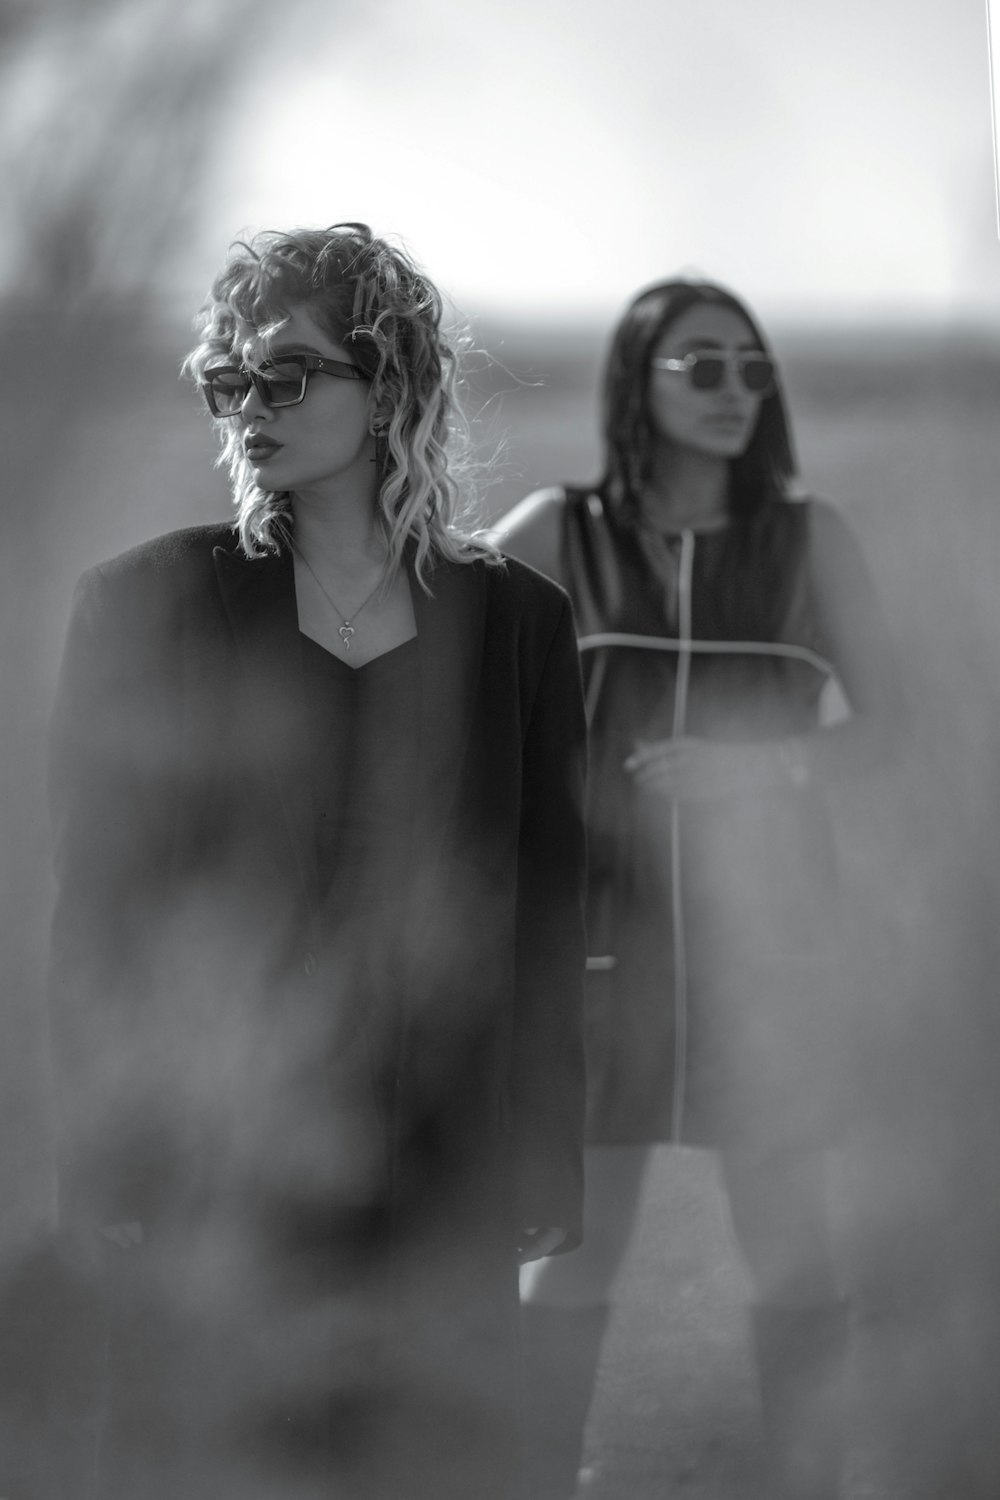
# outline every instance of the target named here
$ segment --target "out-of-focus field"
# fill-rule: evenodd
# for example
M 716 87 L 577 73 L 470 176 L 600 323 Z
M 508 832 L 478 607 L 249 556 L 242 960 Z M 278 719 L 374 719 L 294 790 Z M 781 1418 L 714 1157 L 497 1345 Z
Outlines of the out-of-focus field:
M 997 1494 L 1000 1470 L 990 1399 L 1000 1374 L 1000 1198 L 995 1189 L 1000 1127 L 1000 588 L 1000 341 L 933 330 L 905 335 L 796 329 L 777 333 L 805 484 L 841 506 L 863 543 L 895 639 L 911 709 L 909 747 L 899 765 L 835 795 L 854 931 L 845 991 L 860 1013 L 857 1118 L 837 1202 L 857 1301 L 877 1320 L 895 1311 L 892 1337 L 879 1346 L 885 1425 L 935 1497 Z M 214 432 L 195 395 L 175 378 L 185 336 L 178 330 L 124 324 L 112 341 L 80 338 L 17 358 L 0 370 L 6 464 L 3 578 L 3 928 L 5 1021 L 0 1186 L 5 1212 L 0 1251 L 44 1224 L 52 1205 L 41 992 L 50 891 L 43 786 L 44 735 L 74 578 L 87 566 L 158 532 L 227 516 L 225 478 L 214 469 Z M 662 1492 L 669 1478 L 692 1497 L 737 1495 L 742 1437 L 753 1401 L 742 1334 L 732 1334 L 735 1273 L 705 1168 L 678 1164 L 660 1171 L 612 1341 L 595 1436 L 609 1468 L 599 1499 L 615 1493 L 615 1464 L 632 1497 Z M 595 477 L 598 463 L 598 377 L 604 330 L 481 330 L 469 397 L 485 447 L 504 446 L 486 505 L 494 515 L 540 484 Z M 669 1287 L 657 1257 L 678 1212 L 688 1227 L 669 1253 L 688 1267 Z M 671 1421 L 689 1424 L 674 1463 L 665 1459 Z M 658 1374 L 659 1350 L 673 1348 L 675 1360 Z

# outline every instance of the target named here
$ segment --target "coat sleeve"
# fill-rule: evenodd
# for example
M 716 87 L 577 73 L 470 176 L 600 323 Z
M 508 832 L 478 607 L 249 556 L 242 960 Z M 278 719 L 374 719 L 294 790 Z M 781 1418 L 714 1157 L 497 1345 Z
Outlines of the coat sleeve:
M 511 1091 L 519 1220 L 522 1226 L 560 1226 L 568 1231 L 561 1250 L 572 1249 L 581 1238 L 583 1178 L 582 1152 L 585 1099 L 583 1028 L 585 838 L 584 834 L 585 724 L 577 653 L 570 602 L 565 598 L 536 692 L 525 737 L 517 910 L 517 974 Z
M 150 921 L 168 876 L 165 829 L 169 811 L 166 789 L 172 746 L 163 693 L 164 662 L 143 649 L 144 631 L 136 629 L 136 613 L 114 598 L 97 568 L 82 577 L 74 601 L 52 723 L 48 769 L 56 886 L 48 980 L 61 1215 L 78 1223 L 100 1224 L 148 1219 L 158 1175 L 151 1145 L 150 1079 L 143 1045 L 143 998 L 149 995 Z

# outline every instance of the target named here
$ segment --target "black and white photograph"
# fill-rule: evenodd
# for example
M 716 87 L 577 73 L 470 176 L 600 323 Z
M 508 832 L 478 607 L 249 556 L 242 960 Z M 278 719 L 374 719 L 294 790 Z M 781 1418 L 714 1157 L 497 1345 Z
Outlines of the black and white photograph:
M 1000 6 L 993 0 L 574 0 L 0 0 L 0 277 L 4 483 L 0 1095 L 0 1500 L 997 1500 L 1000 1473 L 1000 444 Z

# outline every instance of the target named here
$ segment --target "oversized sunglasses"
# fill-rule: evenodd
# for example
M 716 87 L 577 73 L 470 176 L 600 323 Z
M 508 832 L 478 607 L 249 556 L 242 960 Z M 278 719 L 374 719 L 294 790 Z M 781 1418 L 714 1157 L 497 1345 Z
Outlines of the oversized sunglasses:
M 769 395 L 775 387 L 775 366 L 770 357 L 759 351 L 737 351 L 733 353 L 722 353 L 714 351 L 696 351 L 679 358 L 654 357 L 651 362 L 655 368 L 685 373 L 690 386 L 697 390 L 708 391 L 716 390 L 722 383 L 727 369 L 739 377 L 746 391 L 761 396 Z
M 238 414 L 251 388 L 255 389 L 264 405 L 270 408 L 285 407 L 298 404 L 304 399 L 311 373 L 323 373 L 342 379 L 363 380 L 367 378 L 357 366 L 341 361 L 309 354 L 289 354 L 275 361 L 267 361 L 255 369 L 242 364 L 206 368 L 200 385 L 212 417 L 227 418 Z

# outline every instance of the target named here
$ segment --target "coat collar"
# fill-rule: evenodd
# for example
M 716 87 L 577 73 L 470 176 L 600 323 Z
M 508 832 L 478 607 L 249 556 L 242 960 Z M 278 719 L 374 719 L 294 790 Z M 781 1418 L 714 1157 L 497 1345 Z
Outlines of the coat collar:
M 449 815 L 454 806 L 471 730 L 479 685 L 486 611 L 487 583 L 482 565 L 440 562 L 428 578 L 432 593 L 428 595 L 411 571 L 411 588 L 417 628 L 421 679 L 419 778 L 414 829 L 414 850 L 419 860 L 426 861 L 439 851 Z
M 216 547 L 214 555 L 218 583 L 240 654 L 261 737 L 277 786 L 279 802 L 295 853 L 303 888 L 312 908 L 318 910 L 319 897 L 316 843 L 304 723 L 304 688 L 291 550 L 251 560 L 237 547 Z M 421 677 L 419 765 L 413 848 L 422 865 L 438 853 L 455 800 L 468 743 L 478 688 L 486 608 L 486 581 L 482 566 L 439 562 L 428 578 L 432 592 L 429 596 L 414 575 L 409 561 Z
M 215 547 L 214 556 L 217 579 L 239 651 L 261 743 L 276 782 L 279 803 L 295 855 L 303 890 L 313 907 L 318 897 L 318 872 L 305 722 L 305 698 L 292 560 L 289 550 L 255 559 L 247 558 L 238 545 L 233 549 Z

